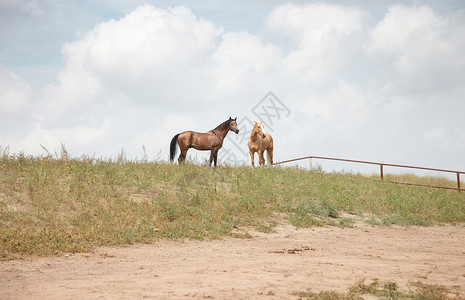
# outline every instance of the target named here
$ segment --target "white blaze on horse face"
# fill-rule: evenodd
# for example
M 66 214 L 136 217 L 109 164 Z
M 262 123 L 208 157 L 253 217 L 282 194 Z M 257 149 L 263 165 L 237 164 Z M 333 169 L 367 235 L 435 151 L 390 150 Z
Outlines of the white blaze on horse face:
M 260 122 L 261 126 L 262 132 L 265 136 L 266 134 L 266 130 L 265 132 L 264 126 L 262 122 L 263 121 Z
M 263 123 L 262 122 L 261 120 L 260 122 L 256 122 L 257 130 L 258 128 L 258 132 L 264 139 L 266 136 L 266 134 Z

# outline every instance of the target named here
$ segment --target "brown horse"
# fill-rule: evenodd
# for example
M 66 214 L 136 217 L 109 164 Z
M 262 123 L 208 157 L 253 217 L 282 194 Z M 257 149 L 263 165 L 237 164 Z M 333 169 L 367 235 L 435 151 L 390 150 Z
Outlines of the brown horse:
M 216 128 L 205 133 L 200 133 L 192 131 L 186 131 L 178 134 L 173 137 L 170 144 L 170 161 L 174 160 L 176 152 L 176 142 L 179 146 L 181 152 L 177 161 L 181 163 L 185 160 L 188 149 L 193 148 L 199 150 L 211 150 L 210 161 L 210 167 L 213 161 L 216 168 L 217 162 L 217 156 L 218 150 L 222 147 L 224 139 L 229 131 L 234 131 L 237 135 L 240 131 L 237 127 L 237 118 L 234 119 L 230 118 L 218 126 Z
M 270 134 L 265 132 L 264 127 L 262 121 L 258 122 L 254 121 L 255 123 L 252 132 L 248 141 L 249 151 L 251 158 L 252 162 L 252 166 L 254 166 L 254 156 L 255 152 L 258 152 L 259 162 L 260 165 L 265 165 L 264 152 L 266 149 L 268 160 L 268 164 L 271 165 L 273 164 L 273 140 Z

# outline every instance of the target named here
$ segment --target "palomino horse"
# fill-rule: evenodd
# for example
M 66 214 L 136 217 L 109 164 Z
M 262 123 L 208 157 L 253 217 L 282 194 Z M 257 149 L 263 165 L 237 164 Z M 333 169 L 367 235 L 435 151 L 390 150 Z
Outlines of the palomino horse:
M 260 165 L 265 165 L 264 152 L 266 149 L 268 160 L 268 164 L 271 165 L 273 164 L 273 140 L 270 134 L 265 132 L 264 127 L 262 121 L 258 122 L 254 121 L 255 123 L 252 132 L 248 141 L 249 151 L 251 158 L 252 162 L 252 166 L 254 166 L 254 156 L 255 152 L 258 152 L 259 162 Z
M 222 147 L 224 139 L 229 131 L 234 131 L 237 135 L 240 131 L 237 127 L 237 118 L 234 119 L 230 118 L 218 126 L 216 128 L 205 133 L 200 133 L 192 131 L 186 131 L 178 134 L 173 137 L 170 144 L 170 161 L 173 161 L 176 153 L 176 142 L 179 146 L 181 152 L 177 161 L 180 163 L 184 161 L 189 148 L 193 148 L 199 150 L 211 150 L 210 161 L 209 166 L 214 161 L 215 168 L 217 164 L 217 156 L 218 150 Z

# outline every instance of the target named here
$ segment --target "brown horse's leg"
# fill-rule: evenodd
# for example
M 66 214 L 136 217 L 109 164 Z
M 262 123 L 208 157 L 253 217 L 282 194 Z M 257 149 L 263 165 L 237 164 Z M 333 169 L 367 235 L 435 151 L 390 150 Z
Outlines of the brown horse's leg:
M 210 162 L 210 167 L 213 161 L 214 164 L 214 167 L 218 166 L 217 165 L 217 156 L 219 148 L 215 148 L 217 147 L 211 149 Z
M 178 159 L 179 164 L 180 164 L 185 161 L 187 154 L 187 150 L 189 149 L 181 149 L 181 152 Z
M 211 166 L 213 161 L 214 161 L 214 157 L 212 153 L 211 153 L 209 161 L 209 166 Z
M 178 144 L 180 149 L 180 154 L 178 160 L 179 164 L 183 163 L 185 161 L 187 154 L 187 152 L 189 148 L 191 136 L 192 136 L 192 132 L 188 131 L 187 131 L 179 134 L 178 140 Z

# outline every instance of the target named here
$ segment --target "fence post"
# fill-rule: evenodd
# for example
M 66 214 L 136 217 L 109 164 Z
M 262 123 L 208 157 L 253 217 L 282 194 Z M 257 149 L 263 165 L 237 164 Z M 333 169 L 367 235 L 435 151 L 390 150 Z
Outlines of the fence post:
M 381 180 L 384 180 L 383 168 L 383 164 L 380 164 L 380 168 Z
M 461 190 L 460 183 L 460 172 L 457 172 L 457 187 L 459 192 L 461 191 L 460 188 Z

